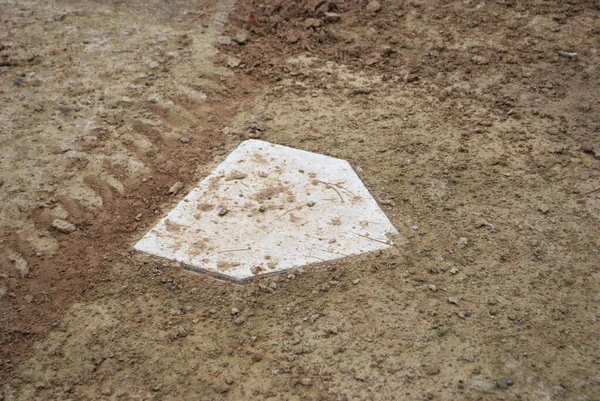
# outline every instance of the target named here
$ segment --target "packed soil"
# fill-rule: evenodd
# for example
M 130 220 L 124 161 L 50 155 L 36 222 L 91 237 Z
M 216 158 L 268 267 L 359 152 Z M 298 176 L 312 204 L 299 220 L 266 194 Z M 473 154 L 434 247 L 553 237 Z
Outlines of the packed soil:
M 598 400 L 600 385 L 600 4 L 596 1 L 488 0 L 424 1 L 142 0 L 0 1 L 0 349 L 0 400 Z M 398 246 L 382 252 L 301 269 L 239 285 L 183 270 L 180 266 L 132 251 L 132 245 L 246 138 L 255 138 L 350 160 L 402 234 Z M 169 191 L 179 181 L 182 189 Z

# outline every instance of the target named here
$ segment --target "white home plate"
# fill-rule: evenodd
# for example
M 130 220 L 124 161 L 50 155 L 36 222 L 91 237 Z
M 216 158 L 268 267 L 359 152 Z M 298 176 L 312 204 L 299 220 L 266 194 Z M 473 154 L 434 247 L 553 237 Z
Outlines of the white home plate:
M 397 231 L 348 162 L 343 160 L 256 140 L 249 140 L 244 142 L 228 156 L 223 163 L 194 189 L 164 218 L 135 245 L 136 250 L 180 262 L 188 269 L 210 273 L 218 277 L 243 282 L 256 276 L 280 272 L 286 269 L 327 261 L 387 248 L 393 245 L 390 236 L 398 235 Z

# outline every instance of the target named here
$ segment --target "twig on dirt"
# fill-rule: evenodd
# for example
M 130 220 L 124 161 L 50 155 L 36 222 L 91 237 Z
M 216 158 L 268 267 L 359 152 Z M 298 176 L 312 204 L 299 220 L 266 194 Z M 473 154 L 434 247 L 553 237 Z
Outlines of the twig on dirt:
M 585 196 L 589 195 L 593 193 L 599 192 L 600 191 L 600 187 L 598 188 L 593 190 L 585 193 L 580 196 Z
M 332 189 L 337 193 L 340 198 L 342 203 L 344 203 L 344 200 L 341 194 L 335 186 L 329 183 L 319 180 L 318 181 L 318 182 L 323 184 Z
M 322 258 L 315 256 L 314 257 L 311 253 L 310 255 L 309 253 L 308 258 L 312 258 L 317 259 L 323 262 L 326 262 L 326 260 Z
M 498 230 L 497 227 L 490 223 L 484 220 L 476 226 L 479 227 L 485 226 L 488 227 L 491 233 L 495 233 L 499 231 Z
M 345 186 L 339 185 L 342 183 L 338 184 L 337 183 L 338 188 L 339 188 L 347 192 L 354 197 L 356 196 L 353 192 L 344 187 Z
M 200 318 L 205 316 L 205 314 L 201 312 L 200 313 L 186 314 L 176 315 L 172 315 L 168 316 L 168 319 L 187 319 Z
M 388 240 L 387 242 L 385 241 L 373 238 L 372 238 L 368 236 L 357 233 L 354 233 L 354 234 L 363 238 L 367 239 L 384 244 L 389 245 L 395 245 Z
M 304 207 L 308 205 L 300 205 L 296 207 L 287 211 L 276 218 L 276 220 L 277 220 L 291 212 L 302 209 Z
M 55 305 L 63 312 L 65 312 L 65 311 L 57 302 L 54 297 L 50 294 L 49 295 Z
M 280 363 L 282 363 L 282 361 L 275 358 L 267 354 L 256 351 L 244 346 L 241 344 L 233 342 L 229 342 L 231 347 L 243 350 L 255 355 Z
M 578 53 L 568 52 L 563 51 L 559 51 L 558 54 L 563 57 L 570 58 L 576 58 L 578 55 Z
M 206 13 L 202 12 L 200 13 L 199 13 L 190 20 L 190 23 L 193 23 L 199 19 L 205 16 L 205 14 Z
M 226 253 L 230 252 L 247 251 L 252 249 L 249 247 L 246 248 L 241 248 L 233 249 L 218 251 L 215 253 Z

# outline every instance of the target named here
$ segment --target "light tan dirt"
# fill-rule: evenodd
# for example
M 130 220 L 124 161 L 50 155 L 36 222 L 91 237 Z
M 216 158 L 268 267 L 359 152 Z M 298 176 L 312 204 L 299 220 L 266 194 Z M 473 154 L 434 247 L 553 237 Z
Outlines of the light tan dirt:
M 425 400 L 597 400 L 600 393 L 600 190 L 600 20 L 598 2 L 499 1 L 387 1 L 377 2 L 239 0 L 226 25 L 221 23 L 232 2 L 0 2 L 0 139 L 4 156 L 0 173 L 0 399 L 9 400 Z M 131 245 L 238 143 L 249 136 L 347 159 L 356 166 L 401 232 L 404 244 L 392 250 L 237 286 L 183 271 L 180 267 L 132 252 Z M 51 226 L 56 217 L 73 223 L 78 230 L 63 234 Z M 247 35 L 247 44 L 228 43 L 221 35 L 237 38 Z M 174 196 L 167 192 L 179 180 L 186 186 Z M 560 57 L 558 51 L 577 52 L 577 58 Z

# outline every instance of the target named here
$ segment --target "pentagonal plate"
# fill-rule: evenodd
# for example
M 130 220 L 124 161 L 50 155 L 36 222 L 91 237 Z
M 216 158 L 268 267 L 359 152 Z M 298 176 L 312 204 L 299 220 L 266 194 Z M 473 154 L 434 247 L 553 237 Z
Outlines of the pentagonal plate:
M 242 282 L 259 275 L 276 273 L 288 269 L 383 249 L 393 246 L 391 238 L 398 232 L 349 163 L 340 159 L 256 140 L 249 140 L 242 143 L 207 177 L 135 245 L 136 250 L 180 262 L 187 268 Z

